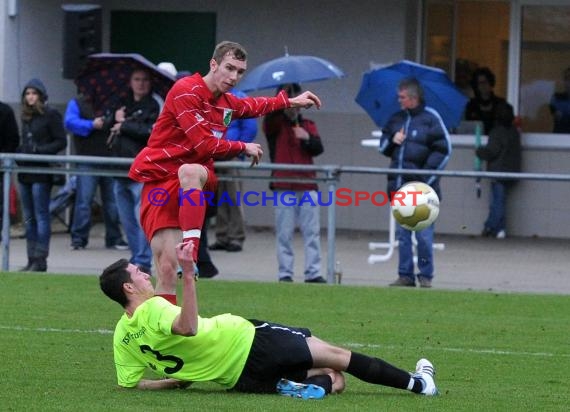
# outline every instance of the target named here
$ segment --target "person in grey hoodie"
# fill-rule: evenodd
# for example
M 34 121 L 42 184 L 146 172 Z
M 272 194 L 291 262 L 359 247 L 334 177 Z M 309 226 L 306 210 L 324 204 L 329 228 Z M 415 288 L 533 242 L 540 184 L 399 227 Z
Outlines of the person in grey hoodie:
M 21 131 L 21 143 L 16 152 L 30 154 L 55 155 L 66 147 L 67 143 L 61 114 L 55 109 L 50 107 L 46 104 L 48 97 L 46 88 L 40 79 L 31 79 L 24 87 L 22 92 Z M 51 223 L 49 209 L 50 198 L 53 181 L 53 175 L 48 174 L 18 173 L 18 180 L 24 220 L 28 262 L 22 271 L 32 271 L 45 272 L 47 268 L 47 261 L 51 232 Z M 17 162 L 21 166 L 49 166 L 36 162 Z

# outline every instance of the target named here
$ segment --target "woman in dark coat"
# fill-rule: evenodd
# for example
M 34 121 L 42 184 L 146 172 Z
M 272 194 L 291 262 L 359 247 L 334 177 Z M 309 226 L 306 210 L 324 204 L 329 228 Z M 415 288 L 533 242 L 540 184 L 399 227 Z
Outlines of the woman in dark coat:
M 51 222 L 49 208 L 52 187 L 53 175 L 45 174 L 19 173 L 18 177 L 20 196 L 22 202 L 28 260 L 27 264 L 21 271 L 34 271 L 45 272 L 47 268 L 47 261 L 51 232 Z M 22 124 L 21 143 L 17 150 L 19 153 L 32 154 L 56 154 L 65 148 L 67 143 L 61 114 L 56 110 L 46 105 L 47 93 L 44 84 L 38 79 L 32 79 L 25 86 L 22 93 L 22 112 L 21 116 Z M 45 166 L 36 162 L 28 162 L 25 166 Z

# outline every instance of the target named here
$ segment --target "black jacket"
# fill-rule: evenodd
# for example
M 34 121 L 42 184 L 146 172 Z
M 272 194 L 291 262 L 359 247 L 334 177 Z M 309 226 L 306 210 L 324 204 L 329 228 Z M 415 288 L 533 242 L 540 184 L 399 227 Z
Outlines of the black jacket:
M 110 149 L 114 157 L 125 157 L 134 158 L 146 145 L 150 136 L 153 126 L 159 114 L 159 105 L 152 95 L 148 95 L 138 102 L 135 102 L 131 93 L 128 98 L 116 105 L 114 111 L 124 106 L 126 109 L 126 120 L 122 123 L 120 134 L 114 138 L 110 145 Z
M 18 127 L 14 113 L 11 107 L 4 103 L 0 102 L 0 153 L 7 153 L 14 152 L 18 146 L 20 141 Z
M 501 104 L 506 103 L 506 100 L 493 94 L 488 100 L 484 100 L 481 98 L 476 96 L 471 99 L 466 106 L 465 115 L 466 120 L 479 120 L 483 122 L 484 128 L 484 134 L 488 135 L 496 123 L 495 111 L 498 105 Z M 485 111 L 484 108 L 488 108 Z
M 434 110 L 422 104 L 413 109 L 399 111 L 392 115 L 383 130 L 379 150 L 383 154 L 391 158 L 390 169 L 443 170 L 449 161 L 452 149 L 450 139 L 446 128 L 439 115 L 435 114 Z M 430 185 L 442 200 L 442 195 L 439 183 L 439 177 L 435 175 L 405 175 L 389 174 L 388 179 L 388 190 L 390 194 L 399 189 L 403 184 L 413 181 L 421 181 Z M 404 127 L 406 138 L 400 146 L 392 142 L 393 136 Z
M 63 125 L 63 120 L 61 115 L 57 110 L 45 105 L 45 113 L 34 115 L 30 121 L 22 121 L 22 131 L 21 144 L 17 150 L 20 153 L 37 154 L 50 154 L 54 155 L 66 148 L 67 144 L 66 136 Z M 45 183 L 49 183 L 53 181 L 53 176 L 49 174 L 24 174 L 17 175 L 20 183 L 32 183 L 36 182 Z M 42 167 L 49 166 L 49 163 L 25 162 L 18 162 L 19 165 L 34 166 Z
M 487 161 L 487 170 L 494 172 L 521 172 L 521 144 L 520 133 L 514 126 L 506 127 L 502 125 L 498 125 L 493 128 L 490 133 L 487 145 L 479 148 L 476 151 L 477 156 L 483 160 Z M 505 180 L 505 182 L 512 182 L 512 180 Z

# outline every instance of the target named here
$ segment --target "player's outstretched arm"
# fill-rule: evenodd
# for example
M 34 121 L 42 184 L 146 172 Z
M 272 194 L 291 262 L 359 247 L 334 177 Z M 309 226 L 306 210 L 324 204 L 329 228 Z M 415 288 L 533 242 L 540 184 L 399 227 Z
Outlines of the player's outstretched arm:
M 193 336 L 197 334 L 198 330 L 198 312 L 197 297 L 195 285 L 196 280 L 195 275 L 195 263 L 192 257 L 194 246 L 193 242 L 179 243 L 176 247 L 176 252 L 179 264 L 182 269 L 183 289 L 182 311 L 175 319 L 172 324 L 172 333 L 177 335 L 188 336 Z
M 184 389 L 190 386 L 193 382 L 187 382 L 169 378 L 167 379 L 153 380 L 143 379 L 138 383 L 136 387 L 137 389 L 148 390 L 175 389 Z
M 292 107 L 311 108 L 309 107 L 315 106 L 320 110 L 321 104 L 320 98 L 310 91 L 306 91 L 295 97 L 288 99 Z

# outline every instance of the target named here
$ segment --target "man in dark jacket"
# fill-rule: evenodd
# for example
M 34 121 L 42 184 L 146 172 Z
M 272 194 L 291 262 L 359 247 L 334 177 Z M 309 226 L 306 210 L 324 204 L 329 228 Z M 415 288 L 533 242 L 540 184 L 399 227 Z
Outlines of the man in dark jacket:
M 280 181 L 271 182 L 270 188 L 275 191 L 275 227 L 277 239 L 278 279 L 282 282 L 293 282 L 293 268 L 294 264 L 293 235 L 297 218 L 304 240 L 305 261 L 304 276 L 306 283 L 327 283 L 321 274 L 320 225 L 320 213 L 316 182 Z M 263 126 L 268 142 L 271 162 L 281 164 L 298 164 L 313 165 L 313 157 L 322 153 L 324 149 L 315 123 L 301 116 L 299 108 L 290 108 L 268 114 L 264 119 Z M 272 172 L 272 176 L 280 178 L 316 178 L 316 172 L 280 170 Z M 297 84 L 282 85 L 277 91 L 285 90 L 289 98 L 293 98 L 301 93 L 301 87 Z
M 159 104 L 151 95 L 152 86 L 150 75 L 146 70 L 133 70 L 130 79 L 130 91 L 127 97 L 120 101 L 114 117 L 115 123 L 111 129 L 108 145 L 115 156 L 133 158 L 146 146 L 154 124 L 159 114 Z M 152 258 L 152 251 L 140 224 L 140 211 L 142 183 L 136 182 L 127 177 L 115 178 L 114 192 L 119 211 L 120 220 L 127 237 L 131 255 L 130 262 L 139 267 L 146 273 L 150 273 Z
M 10 153 L 15 151 L 19 144 L 19 136 L 18 127 L 14 113 L 14 112 L 10 106 L 0 101 L 0 153 Z M 0 228 L 2 224 L 3 214 L 3 201 L 0 204 Z M 1 200 L 4 192 L 3 187 L 3 179 L 0 179 L 0 198 Z
M 487 145 L 476 150 L 476 155 L 487 162 L 487 171 L 496 172 L 521 172 L 521 146 L 520 131 L 513 125 L 514 117 L 514 111 L 510 104 L 503 102 L 498 105 L 495 112 L 496 126 L 490 131 Z M 507 193 L 514 180 L 506 180 L 496 179 L 491 182 L 491 198 L 488 217 L 485 222 L 482 234 L 485 237 L 495 237 L 501 239 L 506 237 L 506 203 Z
M 400 82 L 398 89 L 398 99 L 402 110 L 394 114 L 383 129 L 380 145 L 380 152 L 391 158 L 390 168 L 395 169 L 441 170 L 447 165 L 451 151 L 451 144 L 447 130 L 439 114 L 433 109 L 425 105 L 422 87 L 416 79 L 405 79 Z M 425 229 L 414 233 L 417 241 L 418 267 L 419 273 L 417 277 L 421 287 L 431 287 L 434 271 L 433 250 L 434 224 Z M 415 286 L 414 263 L 412 241 L 410 231 L 398 225 L 397 236 L 399 247 L 399 254 L 398 279 L 390 286 Z M 431 186 L 442 199 L 438 176 L 432 175 L 407 175 L 391 174 L 388 178 L 388 193 L 396 192 L 405 183 L 413 181 L 421 181 Z

